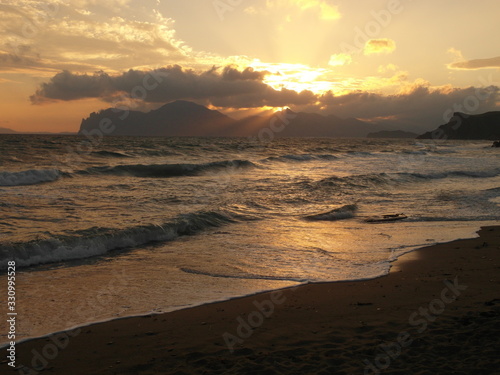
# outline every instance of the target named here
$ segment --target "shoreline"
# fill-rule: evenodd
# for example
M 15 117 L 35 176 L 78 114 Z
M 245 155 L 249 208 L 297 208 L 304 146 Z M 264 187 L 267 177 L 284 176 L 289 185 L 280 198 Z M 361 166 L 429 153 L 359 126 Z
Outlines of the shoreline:
M 214 300 L 187 305 L 169 310 L 157 312 L 153 311 L 147 311 L 134 314 L 115 317 L 110 317 L 99 320 L 88 321 L 43 334 L 39 335 L 25 337 L 16 341 L 17 346 L 18 345 L 28 341 L 42 339 L 68 331 L 72 331 L 94 325 L 107 323 L 112 321 L 133 318 L 140 318 L 146 316 L 156 316 L 200 307 L 213 304 L 228 302 L 243 298 L 257 297 L 262 294 L 269 293 L 276 291 L 284 291 L 290 289 L 294 289 L 311 284 L 328 284 L 350 282 L 365 282 L 387 276 L 392 270 L 395 264 L 400 258 L 405 256 L 410 253 L 417 251 L 425 247 L 434 246 L 442 243 L 437 242 L 424 247 L 415 245 L 409 246 L 410 250 L 398 255 L 397 258 L 390 257 L 388 261 L 390 265 L 388 273 L 372 277 L 368 277 L 356 279 L 339 280 L 309 281 L 296 285 L 282 287 L 278 288 L 255 291 L 247 294 L 224 297 Z M 478 227 L 478 229 L 473 230 L 462 238 L 455 239 L 444 243 L 465 239 L 478 238 L 477 232 L 483 227 Z M 6 342 L 0 342 L 0 349 L 4 349 L 9 346 L 9 342 L 6 338 Z M 20 271 L 30 270 L 32 266 L 20 269 Z
M 400 247 L 384 247 L 384 250 L 392 252 L 384 262 L 384 269 L 377 274 L 334 280 L 328 279 L 302 282 L 298 284 L 284 283 L 280 285 L 260 285 L 248 288 L 234 292 L 226 287 L 227 293 L 216 293 L 211 298 L 207 298 L 206 289 L 193 302 L 186 299 L 180 304 L 170 304 L 167 297 L 156 306 L 153 302 L 149 308 L 135 308 L 130 311 L 115 309 L 121 302 L 126 309 L 130 308 L 128 301 L 131 295 L 127 291 L 127 287 L 135 285 L 122 275 L 121 267 L 99 268 L 94 274 L 107 275 L 112 275 L 101 279 L 95 283 L 97 289 L 94 295 L 88 292 L 90 288 L 83 288 L 87 292 L 79 295 L 80 286 L 71 289 L 74 293 L 62 293 L 58 296 L 58 290 L 53 289 L 54 296 L 41 289 L 38 295 L 35 285 L 28 284 L 20 285 L 21 293 L 32 292 L 20 298 L 26 301 L 36 298 L 41 301 L 50 301 L 50 303 L 41 306 L 38 313 L 33 311 L 31 307 L 19 312 L 28 319 L 22 320 L 18 334 L 18 343 L 36 339 L 44 338 L 59 332 L 124 318 L 129 318 L 168 313 L 202 306 L 208 304 L 230 301 L 234 299 L 254 296 L 260 294 L 309 284 L 366 281 L 387 275 L 396 260 L 409 252 L 416 251 L 422 247 L 447 242 L 458 239 L 477 237 L 477 231 L 482 227 L 478 224 L 474 227 L 463 228 L 447 235 L 443 242 L 433 242 L 425 244 L 421 241 L 414 241 L 415 245 L 407 245 Z M 71 267 L 56 268 L 43 270 L 47 274 L 39 278 L 39 282 L 43 284 L 52 278 L 61 280 L 73 276 L 63 271 Z M 121 301 L 117 298 L 114 304 L 108 302 L 106 298 L 99 297 L 109 293 L 122 296 Z M 24 280 L 24 270 L 30 276 L 31 267 L 19 269 L 19 281 Z M 8 343 L 6 334 L 0 342 L 0 348 L 4 348 Z M 54 314 L 45 319 L 46 313 L 51 308 Z M 67 303 L 75 300 L 80 302 L 71 306 Z M 87 310 L 71 316 L 72 311 Z M 494 225 L 490 222 L 482 222 L 482 226 Z M 189 280 L 183 280 L 184 285 L 189 285 Z M 85 284 L 94 282 L 87 278 Z M 96 308 L 91 309 L 92 303 L 96 303 Z M 148 289 L 148 283 L 144 283 L 143 287 Z M 32 326 L 23 323 L 30 321 Z M 154 286 L 147 291 L 156 290 Z M 142 305 L 136 303 L 133 307 Z M 146 303 L 151 300 L 145 298 Z M 70 324 L 56 324 L 62 322 Z M 114 261 L 120 258 L 116 257 Z
M 51 374 L 80 373 L 104 374 L 167 373 L 162 368 L 179 368 L 180 373 L 197 373 L 205 368 L 210 373 L 252 373 L 244 371 L 271 371 L 272 366 L 258 363 L 248 357 L 284 361 L 283 356 L 298 358 L 299 366 L 315 366 L 310 360 L 315 350 L 323 354 L 323 368 L 338 366 L 346 368 L 333 373 L 363 373 L 363 366 L 375 366 L 372 372 L 385 366 L 377 342 L 389 332 L 393 333 L 391 342 L 398 342 L 400 331 L 393 329 L 398 325 L 408 329 L 408 317 L 421 307 L 435 301 L 438 294 L 453 285 L 460 294 L 450 304 L 450 295 L 433 306 L 435 311 L 444 310 L 439 316 L 454 318 L 453 313 L 477 310 L 480 300 L 486 308 L 500 308 L 499 282 L 496 274 L 491 273 L 492 282 L 487 283 L 485 271 L 498 267 L 500 227 L 482 227 L 477 238 L 459 240 L 427 247 L 406 253 L 392 263 L 389 274 L 368 280 L 313 283 L 214 302 L 160 314 L 120 318 L 38 338 L 31 338 L 19 343 L 17 364 L 27 366 L 20 373 L 29 368 Z M 340 349 L 350 347 L 353 335 L 361 345 L 358 349 L 365 352 L 356 362 L 360 368 L 355 370 Z M 467 285 L 465 290 L 459 290 L 463 279 L 473 274 L 470 284 L 482 285 L 470 294 L 471 285 Z M 482 254 L 479 258 L 470 256 L 473 250 Z M 420 319 L 421 323 L 409 328 L 423 327 L 424 322 Z M 182 356 L 192 358 L 186 363 L 181 360 Z M 432 254 L 432 249 L 439 249 L 439 254 Z M 397 362 L 399 355 L 388 362 Z M 336 322 L 332 317 L 340 318 L 341 322 Z M 442 269 L 436 272 L 437 263 Z M 146 353 L 143 359 L 138 352 Z M 378 326 L 386 327 L 385 333 Z

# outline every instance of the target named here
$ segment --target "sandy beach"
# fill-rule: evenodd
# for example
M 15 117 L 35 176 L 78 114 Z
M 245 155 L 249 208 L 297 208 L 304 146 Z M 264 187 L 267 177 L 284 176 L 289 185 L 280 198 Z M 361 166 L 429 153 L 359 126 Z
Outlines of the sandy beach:
M 160 315 L 127 318 L 94 325 L 17 344 L 18 374 L 300 374 L 500 374 L 500 277 L 500 227 L 486 227 L 481 229 L 479 238 L 460 240 L 421 249 L 403 256 L 394 263 L 389 275 L 366 281 L 313 284 L 216 303 Z M 2 360 L 2 374 L 7 366 L 7 360 Z

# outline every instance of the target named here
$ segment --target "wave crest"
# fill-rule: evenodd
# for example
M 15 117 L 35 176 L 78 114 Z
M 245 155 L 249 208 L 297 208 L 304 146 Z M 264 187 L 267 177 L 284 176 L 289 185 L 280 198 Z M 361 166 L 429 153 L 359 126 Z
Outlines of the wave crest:
M 235 222 L 240 219 L 244 220 L 249 218 L 228 212 L 203 211 L 178 216 L 173 221 L 158 225 L 147 225 L 118 230 L 97 228 L 76 232 L 72 235 L 38 241 L 32 241 L 25 243 L 19 243 L 0 247 L 0 264 L 5 265 L 8 260 L 15 260 L 17 265 L 21 267 L 87 258 L 102 255 L 114 250 L 136 247 L 154 242 L 160 242 L 172 240 L 180 236 L 191 235 L 211 227 L 216 227 Z
M 312 183 L 312 187 L 340 187 L 344 186 L 351 187 L 360 187 L 365 188 L 369 187 L 395 183 L 399 184 L 410 183 L 429 180 L 435 180 L 444 179 L 452 177 L 465 178 L 491 178 L 500 175 L 500 169 L 476 171 L 450 171 L 434 173 L 409 173 L 405 172 L 401 173 L 382 173 L 355 175 L 340 177 L 334 176 L 322 179 Z M 309 188 L 311 183 L 307 183 Z
M 32 185 L 54 181 L 58 179 L 62 176 L 62 172 L 56 169 L 48 169 L 38 170 L 29 170 L 18 172 L 0 172 L 0 186 L 13 186 Z
M 345 205 L 327 212 L 316 214 L 305 216 L 304 219 L 309 220 L 319 220 L 332 221 L 345 219 L 354 217 L 357 210 L 357 206 L 355 205 Z
M 257 167 L 252 162 L 245 160 L 234 160 L 230 161 L 224 161 L 199 164 L 155 164 L 141 165 L 143 164 L 92 167 L 77 173 L 82 174 L 89 174 L 124 175 L 128 175 L 138 177 L 152 177 L 161 178 L 187 176 L 191 176 L 198 175 L 204 172 L 223 170 L 232 170 L 246 168 Z

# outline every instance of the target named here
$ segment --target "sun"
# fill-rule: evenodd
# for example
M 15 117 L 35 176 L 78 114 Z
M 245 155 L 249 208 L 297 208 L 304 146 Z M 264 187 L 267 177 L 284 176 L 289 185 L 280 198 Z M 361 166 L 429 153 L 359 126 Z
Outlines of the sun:
M 311 91 L 315 94 L 321 94 L 336 89 L 336 84 L 325 79 L 329 70 L 322 68 L 313 68 L 306 65 L 300 64 L 274 63 L 266 63 L 259 61 L 254 61 L 249 65 L 256 70 L 261 71 L 267 71 L 270 73 L 264 78 L 263 82 L 276 90 L 286 89 L 301 92 L 305 90 Z

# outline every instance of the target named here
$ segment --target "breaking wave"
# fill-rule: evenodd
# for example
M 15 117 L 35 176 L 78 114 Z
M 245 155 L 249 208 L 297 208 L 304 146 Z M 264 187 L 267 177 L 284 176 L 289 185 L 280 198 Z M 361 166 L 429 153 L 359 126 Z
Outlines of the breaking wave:
M 224 170 L 234 170 L 238 169 L 256 167 L 252 162 L 245 160 L 233 160 L 231 161 L 224 161 L 199 164 L 154 164 L 144 165 L 140 164 L 132 165 L 125 165 L 92 167 L 77 173 L 80 174 L 91 174 L 122 175 L 126 175 L 138 177 L 153 177 L 160 178 L 198 175 L 205 172 Z
M 39 241 L 33 241 L 0 246 L 0 264 L 4 265 L 10 260 L 15 260 L 17 265 L 22 267 L 87 258 L 102 255 L 114 250 L 130 248 L 155 242 L 172 240 L 180 236 L 191 235 L 211 227 L 218 227 L 241 220 L 250 219 L 230 212 L 222 212 L 206 211 L 181 215 L 169 222 L 159 225 L 151 225 L 139 226 L 118 230 L 99 228 L 94 228 L 83 231 L 79 231 L 70 236 L 61 236 Z
M 354 217 L 357 210 L 357 205 L 344 205 L 344 206 L 332 210 L 327 212 L 316 214 L 305 216 L 304 219 L 309 220 L 319 220 L 332 221 L 345 219 Z
M 366 174 L 340 177 L 334 176 L 323 179 L 312 183 L 313 187 L 343 186 L 358 187 L 367 187 L 393 183 L 409 183 L 421 181 L 435 180 L 444 179 L 452 177 L 465 178 L 492 178 L 500 175 L 500 168 L 492 170 L 478 171 L 452 171 L 437 173 L 429 173 L 425 174 L 421 173 L 388 173 Z M 311 182 L 306 184 L 310 186 Z
M 335 155 L 329 154 L 290 154 L 288 155 L 278 156 L 274 156 L 266 158 L 261 162 L 299 162 L 319 160 L 334 160 L 339 158 Z
M 62 176 L 62 172 L 56 169 L 44 169 L 38 170 L 29 170 L 17 172 L 0 172 L 0 186 L 11 186 L 34 185 L 54 181 L 58 179 Z

